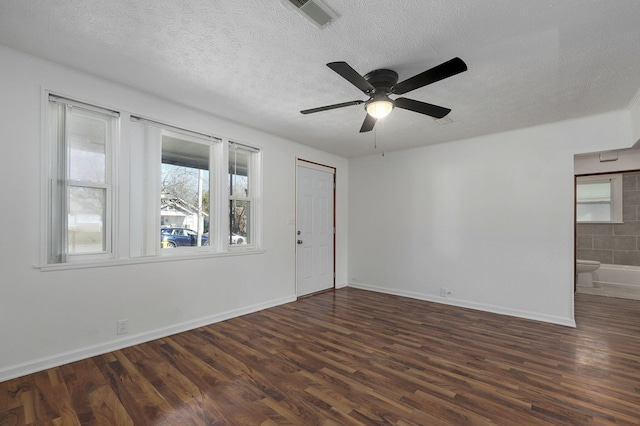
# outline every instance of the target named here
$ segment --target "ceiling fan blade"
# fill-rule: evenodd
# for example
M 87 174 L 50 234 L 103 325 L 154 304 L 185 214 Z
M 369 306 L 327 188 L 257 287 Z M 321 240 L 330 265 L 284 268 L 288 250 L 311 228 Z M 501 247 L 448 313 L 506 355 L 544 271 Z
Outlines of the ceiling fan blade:
M 360 130 L 360 133 L 371 131 L 376 123 L 377 119 L 371 115 L 367 114 Z
M 398 83 L 392 87 L 392 93 L 397 94 L 403 94 L 452 76 L 467 70 L 467 66 L 463 60 L 457 57 L 456 57 L 408 79 Z
M 342 61 L 338 62 L 331 62 L 326 65 L 341 76 L 366 94 L 368 94 L 375 89 L 366 79 L 345 62 Z
M 395 107 L 408 110 L 427 115 L 440 119 L 447 115 L 451 110 L 451 109 L 411 99 L 401 97 L 394 100 Z
M 358 100 L 355 101 L 345 102 L 344 103 L 336 104 L 320 107 L 305 110 L 299 111 L 303 114 L 309 114 L 324 111 L 340 108 L 354 105 L 358 105 L 364 103 L 364 101 Z

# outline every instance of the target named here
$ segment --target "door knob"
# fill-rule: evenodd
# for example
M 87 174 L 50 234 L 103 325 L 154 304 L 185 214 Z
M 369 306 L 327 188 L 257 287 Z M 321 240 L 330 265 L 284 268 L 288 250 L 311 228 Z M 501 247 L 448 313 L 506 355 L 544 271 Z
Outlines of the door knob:
M 301 244 L 304 242 L 301 240 L 297 240 L 297 244 Z

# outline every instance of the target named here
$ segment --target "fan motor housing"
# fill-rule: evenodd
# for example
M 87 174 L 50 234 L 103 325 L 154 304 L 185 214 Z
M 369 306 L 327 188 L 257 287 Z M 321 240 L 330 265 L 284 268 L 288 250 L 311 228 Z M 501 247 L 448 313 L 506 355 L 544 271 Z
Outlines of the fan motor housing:
M 373 86 L 377 89 L 384 89 L 388 94 L 392 86 L 398 82 L 398 75 L 395 71 L 387 69 L 377 69 L 379 70 L 374 70 L 366 74 L 363 78 L 366 80 Z

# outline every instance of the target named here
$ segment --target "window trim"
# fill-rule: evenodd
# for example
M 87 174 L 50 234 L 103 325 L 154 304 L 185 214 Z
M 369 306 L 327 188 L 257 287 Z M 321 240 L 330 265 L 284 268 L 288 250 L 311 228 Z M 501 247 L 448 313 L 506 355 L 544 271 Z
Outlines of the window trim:
M 267 250 L 254 248 L 237 251 L 235 250 L 213 252 L 215 251 L 199 251 L 195 253 L 188 248 L 182 253 L 170 256 L 163 256 L 159 255 L 153 256 L 145 256 L 115 259 L 71 262 L 54 264 L 44 264 L 34 265 L 33 268 L 45 272 L 81 269 L 88 269 L 108 267 L 130 265 L 160 263 L 172 261 L 191 260 L 218 258 L 234 256 L 264 254 Z
M 610 173 L 608 174 L 576 176 L 576 213 L 577 211 L 577 206 L 581 204 L 605 204 L 600 202 L 579 202 L 577 197 L 578 187 L 581 183 L 597 183 L 610 182 L 611 186 L 611 221 L 579 221 L 576 216 L 576 223 L 581 224 L 591 224 L 623 223 L 623 177 L 622 173 Z

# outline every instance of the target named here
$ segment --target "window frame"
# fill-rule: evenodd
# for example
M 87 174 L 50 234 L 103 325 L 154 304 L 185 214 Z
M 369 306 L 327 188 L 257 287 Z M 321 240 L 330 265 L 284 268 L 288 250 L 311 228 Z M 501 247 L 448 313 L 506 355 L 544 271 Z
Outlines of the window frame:
M 220 213 L 215 209 L 215 197 L 217 185 L 215 171 L 217 164 L 214 146 L 217 142 L 213 137 L 209 136 L 195 134 L 194 132 L 182 131 L 177 131 L 173 128 L 162 128 L 161 137 L 167 136 L 176 139 L 191 143 L 202 145 L 208 147 L 208 187 L 205 189 L 209 191 L 209 203 L 207 216 L 209 217 L 209 235 L 208 239 L 210 242 L 212 238 L 211 234 L 216 232 L 215 228 L 212 228 L 211 223 L 212 215 Z M 160 255 L 175 255 L 177 251 L 208 251 L 215 250 L 211 243 L 203 245 L 175 247 L 180 250 L 168 250 L 160 249 Z M 157 217 L 155 221 L 160 224 L 157 234 L 158 240 L 156 246 L 161 247 L 162 242 L 160 229 L 162 229 L 161 216 L 161 191 L 158 191 L 158 200 L 159 208 L 157 212 Z M 160 154 L 160 170 L 163 164 L 170 164 L 162 162 L 163 140 L 160 144 Z M 158 177 L 159 183 L 159 188 L 161 189 L 162 171 Z
M 46 144 L 42 151 L 48 154 L 43 156 L 43 168 L 46 180 L 43 204 L 45 208 L 42 238 L 42 258 L 45 264 L 54 265 L 93 260 L 100 261 L 117 258 L 117 200 L 117 171 L 120 136 L 120 113 L 117 111 L 44 91 L 44 113 L 43 128 L 48 129 L 42 143 Z M 71 113 L 74 109 L 92 114 L 100 114 L 110 118 L 107 123 L 107 134 L 105 140 L 105 175 L 103 183 L 71 179 L 69 175 L 70 167 L 70 148 L 67 130 Z M 91 253 L 70 253 L 68 244 L 70 201 L 70 191 L 71 187 L 76 188 L 105 189 L 104 210 L 104 251 Z
M 623 175 L 620 173 L 610 173 L 606 174 L 578 176 L 576 176 L 576 223 L 581 224 L 587 224 L 592 223 L 596 224 L 619 223 L 623 223 Z M 607 181 L 611 186 L 610 194 L 611 194 L 609 202 L 596 201 L 592 202 L 586 201 L 581 202 L 578 198 L 578 188 L 580 184 L 599 183 L 606 183 Z M 592 205 L 594 204 L 611 204 L 611 219 L 607 221 L 582 221 L 577 218 L 578 205 Z
M 137 115 L 132 114 L 129 118 L 131 122 L 141 125 L 143 129 L 143 138 L 151 138 L 143 142 L 146 148 L 145 165 L 146 174 L 143 175 L 144 187 L 135 193 L 141 193 L 148 203 L 152 203 L 154 207 L 144 206 L 143 211 L 136 213 L 140 226 L 144 226 L 142 252 L 131 257 L 151 256 L 170 257 L 181 257 L 205 254 L 219 253 L 219 246 L 216 242 L 219 227 L 217 216 L 223 214 L 218 207 L 219 179 L 218 172 L 222 156 L 219 147 L 224 142 L 221 138 L 204 133 L 194 131 Z M 199 246 L 182 246 L 175 249 L 163 249 L 161 245 L 161 192 L 163 139 L 164 135 L 192 143 L 208 146 L 209 154 L 209 187 L 209 231 L 208 244 Z M 131 248 L 137 243 L 130 243 Z
M 226 150 L 227 154 L 225 159 L 226 169 L 225 189 L 227 210 L 227 220 L 226 227 L 227 231 L 224 236 L 224 244 L 230 252 L 244 251 L 258 249 L 262 246 L 262 208 L 261 204 L 262 194 L 262 151 L 260 147 L 228 140 L 226 146 Z M 248 187 L 249 191 L 248 196 L 242 196 L 234 195 L 227 185 L 230 178 L 230 163 L 233 150 L 241 150 L 250 154 L 247 163 L 248 171 Z M 232 201 L 247 201 L 249 204 L 249 221 L 247 234 L 250 236 L 249 241 L 245 244 L 231 244 L 230 241 L 232 237 L 231 222 L 231 214 L 230 210 Z

